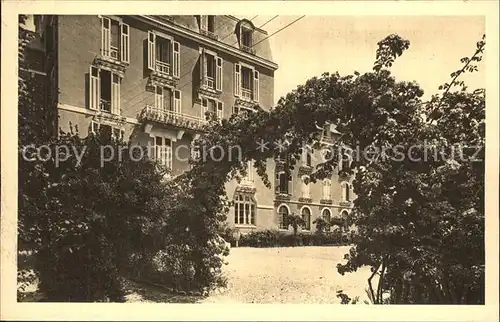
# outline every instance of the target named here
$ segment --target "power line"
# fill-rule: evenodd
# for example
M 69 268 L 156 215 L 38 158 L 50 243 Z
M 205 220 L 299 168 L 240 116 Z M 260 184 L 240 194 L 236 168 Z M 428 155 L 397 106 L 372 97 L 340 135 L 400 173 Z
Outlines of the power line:
M 190 59 L 189 59 L 183 63 L 180 67 L 181 68 L 185 66 L 188 63 L 199 57 L 196 53 L 195 56 Z M 140 85 L 142 81 L 140 81 L 129 90 L 125 93 L 124 92 L 124 96 L 125 96 L 131 92 L 131 91 L 136 89 L 137 86 L 141 86 Z M 222 38 L 219 40 L 222 41 L 233 34 L 233 31 Z M 220 24 L 214 31 L 214 32 L 218 30 L 224 26 L 229 24 Z M 250 21 L 251 21 L 259 16 L 257 15 L 250 19 Z M 130 99 L 131 100 L 135 98 L 141 94 L 142 92 Z M 183 77 L 187 74 L 185 74 L 180 77 L 181 78 Z
M 305 17 L 305 15 L 302 16 L 295 20 L 278 30 L 273 33 L 265 38 L 261 40 L 252 46 L 253 47 L 257 45 L 263 41 L 282 31 L 291 26 L 292 25 Z
M 185 66 L 188 63 L 194 60 L 199 58 L 199 55 L 194 55 L 196 56 L 192 58 L 185 62 L 181 67 Z M 258 27 L 260 28 L 265 25 L 279 16 L 278 14 L 270 19 L 260 26 Z M 193 82 L 193 80 L 192 80 L 187 83 L 178 89 L 179 91 Z M 187 75 L 191 74 L 191 70 L 179 77 L 179 80 L 186 76 Z M 149 98 L 147 97 L 146 97 L 134 104 L 135 105 L 139 104 Z M 220 40 L 221 41 L 232 35 L 233 35 L 233 31 Z M 143 93 L 141 92 L 132 98 L 126 101 L 131 101 Z M 239 42 L 237 41 L 232 44 L 229 46 L 233 46 Z M 250 19 L 251 20 L 255 19 L 258 15 Z M 137 85 L 132 88 L 134 89 L 138 86 Z M 130 90 L 126 93 L 128 93 L 132 90 Z M 124 111 L 127 110 L 126 108 Z
M 305 15 L 302 16 L 276 31 L 274 32 L 270 35 L 264 38 L 256 43 L 252 45 L 252 49 L 253 48 L 260 43 L 266 40 L 284 30 L 288 28 L 297 22 L 305 17 Z M 182 89 L 193 82 L 193 80 L 192 80 L 179 88 L 179 90 Z M 277 17 L 278 16 L 275 16 L 265 23 L 266 24 L 270 21 Z M 233 45 L 236 44 L 235 42 Z

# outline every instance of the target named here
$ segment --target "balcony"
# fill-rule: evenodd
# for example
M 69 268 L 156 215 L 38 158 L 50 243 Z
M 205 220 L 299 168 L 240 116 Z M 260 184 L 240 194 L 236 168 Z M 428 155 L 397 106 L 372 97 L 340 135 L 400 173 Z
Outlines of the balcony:
M 200 30 L 200 33 L 203 35 L 215 40 L 218 40 L 219 39 L 218 35 L 211 31 L 205 30 Z
M 289 193 L 285 192 L 277 192 L 275 196 L 275 198 L 276 200 L 287 201 L 291 200 L 291 195 Z
M 310 203 L 312 202 L 312 198 L 309 196 L 301 196 L 303 197 L 299 197 L 298 201 L 304 203 Z
M 253 55 L 257 54 L 256 53 L 255 49 L 251 46 L 241 45 L 241 50 L 245 52 L 249 53 Z
M 147 105 L 142 111 L 139 117 L 141 121 L 147 121 L 154 122 L 166 125 L 170 125 L 185 129 L 188 129 L 198 131 L 202 129 L 202 128 L 207 122 L 202 118 L 179 113 L 161 108 L 154 107 L 154 106 Z
M 333 200 L 330 198 L 322 198 L 320 201 L 321 204 L 329 204 L 329 205 L 333 204 Z
M 204 96 L 211 97 L 215 99 L 218 99 L 221 92 L 216 89 L 216 85 L 214 77 L 210 76 L 206 76 L 201 79 L 199 88 L 198 89 L 198 94 Z
M 99 106 L 100 111 L 105 111 L 103 112 L 111 113 L 111 102 L 110 100 L 100 99 Z
M 345 201 L 341 201 L 340 200 L 339 205 L 345 207 L 350 207 L 352 203 L 350 202 L 352 201 L 347 201 L 343 200 Z
M 164 86 L 176 86 L 176 79 L 174 79 L 172 72 L 172 67 L 170 63 L 159 60 L 155 60 L 155 69 L 151 73 L 149 83 Z
M 155 65 L 156 72 L 163 74 L 167 76 L 171 76 L 171 70 L 170 65 L 169 63 L 158 60 L 156 60 Z
M 253 95 L 252 90 L 248 88 L 243 88 L 242 86 L 241 91 L 241 95 L 243 99 L 250 101 L 252 101 L 253 97 Z

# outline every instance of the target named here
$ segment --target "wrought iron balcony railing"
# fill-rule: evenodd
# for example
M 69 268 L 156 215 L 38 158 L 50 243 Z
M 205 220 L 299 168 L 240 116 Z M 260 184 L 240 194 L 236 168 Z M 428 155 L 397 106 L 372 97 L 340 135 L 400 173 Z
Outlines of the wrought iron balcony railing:
M 155 70 L 161 73 L 164 74 L 171 76 L 171 70 L 170 65 L 169 63 L 158 60 L 156 60 L 155 66 L 156 66 Z
M 174 126 L 195 130 L 200 130 L 207 122 L 203 118 L 184 114 L 149 105 L 145 105 L 147 106 L 141 111 L 140 119 L 144 121 L 151 121 Z

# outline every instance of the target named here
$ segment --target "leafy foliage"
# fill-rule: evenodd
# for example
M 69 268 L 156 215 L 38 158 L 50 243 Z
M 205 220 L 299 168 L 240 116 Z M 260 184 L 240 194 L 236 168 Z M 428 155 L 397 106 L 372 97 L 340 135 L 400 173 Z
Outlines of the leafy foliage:
M 224 186 L 239 173 L 245 173 L 246 161 L 255 160 L 255 168 L 267 187 L 271 186 L 266 170 L 266 159 L 277 157 L 277 151 L 259 149 L 254 142 L 276 142 L 285 139 L 290 143 L 287 147 L 288 166 L 292 169 L 300 158 L 303 144 L 317 145 L 318 129 L 329 123 L 336 124 L 341 136 L 332 148 L 356 146 L 361 150 L 383 148 L 371 158 L 357 158 L 341 173 L 355 176 L 353 187 L 357 197 L 346 222 L 357 227 L 354 244 L 346 258 L 347 262 L 338 266 L 339 273 L 352 272 L 365 265 L 371 266 L 373 274 L 369 280 L 369 291 L 374 303 L 384 303 L 383 294 L 388 293 L 390 303 L 484 303 L 484 90 L 452 92 L 449 85 L 442 95 L 434 95 L 430 102 L 422 102 L 423 91 L 416 83 L 396 81 L 388 69 L 410 44 L 395 34 L 380 41 L 373 72 L 343 76 L 327 73 L 310 79 L 280 100 L 270 112 L 256 106 L 256 111 L 246 116 L 236 115 L 219 123 L 213 117 L 207 127 L 203 143 L 207 148 L 218 146 L 229 152 L 234 145 L 243 148 L 242 158 L 227 152 L 220 161 L 210 160 L 210 153 L 193 165 L 193 169 L 165 184 L 151 163 L 111 162 L 101 169 L 95 156 L 100 144 L 93 137 L 81 140 L 74 135 L 63 136 L 51 144 L 63 142 L 76 147 L 89 146 L 84 163 L 79 166 L 73 158 L 62 168 L 55 169 L 53 160 L 43 163 L 27 163 L 20 160 L 20 242 L 34 249 L 38 259 L 43 288 L 50 294 L 63 296 L 57 289 L 65 289 L 64 299 L 101 300 L 107 297 L 117 300 L 121 298 L 118 274 L 134 252 L 142 252 L 145 258 L 155 258 L 171 271 L 189 275 L 189 285 L 199 288 L 218 284 L 218 272 L 223 263 L 220 256 L 225 250 L 213 244 L 229 209 Z M 338 168 L 339 156 L 334 154 L 331 159 L 317 166 L 311 176 L 313 182 L 329 176 Z M 414 161 L 425 154 L 424 141 L 443 149 L 447 157 Z M 187 274 L 171 257 L 187 245 L 190 250 L 184 263 L 189 263 Z M 480 62 L 484 38 L 472 58 L 462 60 L 466 65 L 461 71 L 475 71 L 470 62 Z M 451 154 L 453 144 L 466 144 L 463 154 Z M 370 281 L 377 273 L 381 278 L 375 291 Z M 20 99 L 20 116 L 24 116 L 28 104 Z M 292 218 L 295 235 L 301 220 Z M 75 261 L 80 265 L 70 272 L 68 265 Z M 451 85 L 461 84 L 454 73 Z M 471 160 L 476 151 L 477 146 L 479 160 Z M 165 201 L 166 194 L 176 203 Z M 408 157 L 397 158 L 402 153 Z

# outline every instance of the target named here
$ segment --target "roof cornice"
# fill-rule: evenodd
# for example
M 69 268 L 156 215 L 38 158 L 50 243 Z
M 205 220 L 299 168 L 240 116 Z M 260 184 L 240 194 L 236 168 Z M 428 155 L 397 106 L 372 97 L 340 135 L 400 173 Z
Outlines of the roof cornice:
M 269 69 L 274 71 L 278 69 L 278 65 L 271 61 L 242 51 L 237 48 L 231 46 L 220 41 L 214 40 L 192 31 L 184 27 L 178 25 L 172 22 L 163 21 L 148 15 L 136 15 L 135 18 L 141 21 L 151 24 L 169 31 L 174 34 L 189 38 L 201 44 L 210 46 L 239 58 Z

